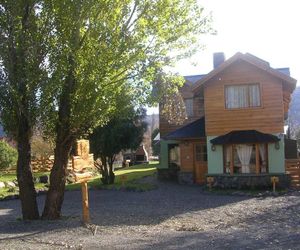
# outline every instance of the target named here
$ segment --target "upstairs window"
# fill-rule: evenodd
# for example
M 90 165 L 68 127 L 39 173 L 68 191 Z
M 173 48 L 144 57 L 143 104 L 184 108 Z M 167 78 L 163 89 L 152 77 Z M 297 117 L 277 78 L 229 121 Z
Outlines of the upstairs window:
M 227 109 L 245 108 L 260 107 L 261 105 L 261 100 L 260 89 L 259 84 L 244 84 L 242 85 L 235 85 L 225 86 L 225 105 Z
M 194 115 L 193 110 L 193 99 L 191 98 L 189 99 L 185 99 L 185 105 L 187 117 L 192 117 Z

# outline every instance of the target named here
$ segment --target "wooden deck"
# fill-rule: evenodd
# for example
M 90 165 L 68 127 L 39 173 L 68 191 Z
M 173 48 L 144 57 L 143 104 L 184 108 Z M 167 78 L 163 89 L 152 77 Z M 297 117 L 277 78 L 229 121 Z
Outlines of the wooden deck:
M 290 175 L 291 177 L 291 187 L 295 188 L 300 189 L 300 159 L 289 159 L 285 161 L 286 171 L 286 173 Z

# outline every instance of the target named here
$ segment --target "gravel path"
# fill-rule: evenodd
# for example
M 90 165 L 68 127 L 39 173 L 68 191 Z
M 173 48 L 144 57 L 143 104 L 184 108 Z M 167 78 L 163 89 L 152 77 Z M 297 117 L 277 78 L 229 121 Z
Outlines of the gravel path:
M 81 209 L 81 193 L 77 191 L 66 192 L 63 213 L 65 217 L 59 221 L 48 221 L 26 222 L 18 220 L 21 214 L 19 200 L 4 201 L 0 202 L 0 249 L 64 249 L 68 248 L 79 249 L 219 249 L 300 249 L 300 192 L 294 192 L 287 195 L 275 197 L 257 198 L 242 196 L 207 194 L 198 187 L 182 186 L 172 183 L 158 183 L 158 189 L 146 192 L 135 192 L 100 190 L 90 190 L 90 209 L 93 224 L 87 228 L 82 226 L 80 221 Z M 39 203 L 42 207 L 45 196 L 39 196 Z M 97 230 L 95 236 L 93 233 L 96 227 L 97 224 Z

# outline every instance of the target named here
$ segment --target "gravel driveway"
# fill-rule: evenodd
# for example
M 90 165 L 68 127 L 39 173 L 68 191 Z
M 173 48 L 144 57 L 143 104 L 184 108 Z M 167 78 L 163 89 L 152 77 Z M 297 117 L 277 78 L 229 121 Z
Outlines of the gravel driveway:
M 135 192 L 100 190 L 90 190 L 90 210 L 93 224 L 87 228 L 82 226 L 80 221 L 81 209 L 81 193 L 77 191 L 66 192 L 63 212 L 64 218 L 59 221 L 48 221 L 24 222 L 17 219 L 21 216 L 19 200 L 4 201 L 0 202 L 0 249 L 64 249 L 68 248 L 79 249 L 215 249 L 300 249 L 300 192 L 293 192 L 283 196 L 260 198 L 241 196 L 208 194 L 195 186 L 182 186 L 172 183 L 158 183 L 158 189 L 146 192 Z M 39 196 L 39 203 L 42 209 L 45 196 Z M 95 230 L 97 224 L 96 235 L 92 235 Z

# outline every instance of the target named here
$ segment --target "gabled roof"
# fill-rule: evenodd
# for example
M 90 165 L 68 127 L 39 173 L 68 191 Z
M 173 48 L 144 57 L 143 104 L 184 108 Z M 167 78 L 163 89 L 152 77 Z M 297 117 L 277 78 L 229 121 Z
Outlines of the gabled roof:
M 163 137 L 163 139 L 174 140 L 187 139 L 191 139 L 202 138 L 206 136 L 205 131 L 205 121 L 204 117 L 201 118 L 180 128 L 167 134 L 167 135 Z
M 200 80 L 201 79 L 206 75 L 204 74 L 200 75 L 196 75 L 182 76 L 186 79 L 184 80 L 191 82 L 193 84 Z
M 232 144 L 253 143 L 271 143 L 278 142 L 280 139 L 278 137 L 271 134 L 267 134 L 254 130 L 245 130 L 241 131 L 231 131 L 231 132 L 221 136 L 219 136 L 209 141 L 213 144 L 219 145 L 228 144 Z
M 192 88 L 192 91 L 196 91 L 197 89 L 215 76 L 223 71 L 228 67 L 235 62 L 239 61 L 239 60 L 247 62 L 268 73 L 272 75 L 277 78 L 282 79 L 283 83 L 290 87 L 291 90 L 294 90 L 297 81 L 293 78 L 286 74 L 287 73 L 285 69 L 274 69 L 270 67 L 269 63 L 249 53 L 243 54 L 239 52 L 227 60 L 225 61 L 216 68 L 196 82 Z

